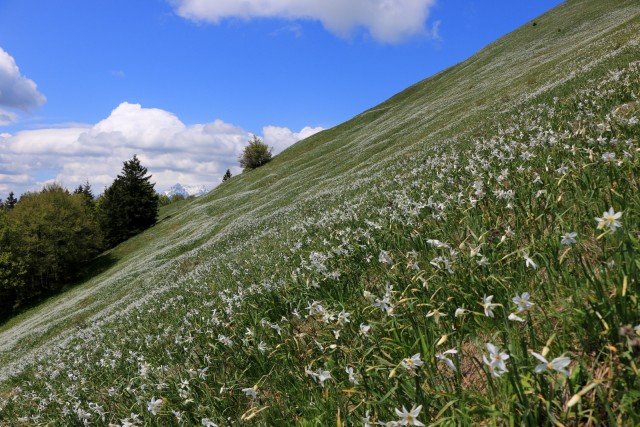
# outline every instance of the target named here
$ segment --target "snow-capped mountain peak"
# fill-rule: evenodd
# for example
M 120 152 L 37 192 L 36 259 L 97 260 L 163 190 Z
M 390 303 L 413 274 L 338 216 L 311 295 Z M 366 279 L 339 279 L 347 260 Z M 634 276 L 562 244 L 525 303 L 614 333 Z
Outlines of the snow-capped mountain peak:
M 181 195 L 185 197 L 194 196 L 200 196 L 207 193 L 208 189 L 203 185 L 186 185 L 184 186 L 179 183 L 177 183 L 163 193 L 170 198 L 176 195 Z

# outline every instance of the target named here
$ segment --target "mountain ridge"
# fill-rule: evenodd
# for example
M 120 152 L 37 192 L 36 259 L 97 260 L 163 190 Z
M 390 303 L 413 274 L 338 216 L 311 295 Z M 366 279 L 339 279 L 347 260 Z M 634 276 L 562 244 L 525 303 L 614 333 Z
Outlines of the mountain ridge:
M 192 196 L 198 197 L 204 195 L 209 191 L 205 185 L 188 185 L 184 186 L 179 183 L 177 183 L 161 193 L 170 198 L 176 195 L 181 196 L 185 198 Z

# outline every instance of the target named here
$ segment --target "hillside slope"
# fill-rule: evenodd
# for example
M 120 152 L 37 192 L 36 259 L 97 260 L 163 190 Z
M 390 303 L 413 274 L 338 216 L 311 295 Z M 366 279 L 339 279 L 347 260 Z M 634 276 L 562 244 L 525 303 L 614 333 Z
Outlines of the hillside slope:
M 156 425 L 226 423 L 337 425 L 404 418 L 402 406 L 422 405 L 420 420 L 446 424 L 518 424 L 638 422 L 638 377 L 634 325 L 639 325 L 638 300 L 640 219 L 638 130 L 640 73 L 640 4 L 636 1 L 580 1 L 569 1 L 481 50 L 468 60 L 415 85 L 345 123 L 293 145 L 264 167 L 241 175 L 162 218 L 156 226 L 108 253 L 115 263 L 105 272 L 0 327 L 0 424 L 117 424 Z M 553 360 L 541 366 L 531 350 Z M 565 244 L 576 231 L 576 244 Z M 611 219 L 602 213 L 612 207 Z

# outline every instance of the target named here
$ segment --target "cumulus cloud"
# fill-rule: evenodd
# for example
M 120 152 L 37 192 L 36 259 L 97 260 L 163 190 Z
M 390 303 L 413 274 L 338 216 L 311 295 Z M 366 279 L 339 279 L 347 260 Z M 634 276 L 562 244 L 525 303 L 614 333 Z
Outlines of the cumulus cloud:
M 54 180 L 69 188 L 74 188 L 88 179 L 97 194 L 110 184 L 122 168 L 122 163 L 136 154 L 152 175 L 158 191 L 166 189 L 177 183 L 185 185 L 204 185 L 211 188 L 218 184 L 227 168 L 235 174 L 240 172 L 237 159 L 251 136 L 250 132 L 218 119 L 204 124 L 186 125 L 175 115 L 162 109 L 144 108 L 140 105 L 125 102 L 116 107 L 107 118 L 91 126 L 74 124 L 18 132 L 14 135 L 0 133 L 0 195 L 13 191 L 18 194 L 28 190 L 37 190 L 46 182 Z M 276 154 L 295 142 L 323 129 L 307 127 L 298 132 L 282 127 L 268 126 L 263 129 L 265 142 L 273 146 Z
M 22 75 L 13 57 L 0 47 L 0 105 L 6 107 L 19 109 L 24 111 L 28 111 L 43 104 L 46 100 L 45 96 L 38 92 L 36 84 L 31 80 Z M 0 123 L 2 120 L 3 112 L 0 110 Z
M 264 142 L 271 147 L 273 147 L 273 154 L 277 154 L 296 142 L 311 136 L 325 129 L 321 127 L 305 127 L 299 132 L 292 132 L 288 127 L 267 126 L 263 128 L 263 134 Z
M 0 126 L 3 126 L 11 124 L 16 122 L 17 120 L 17 116 L 15 113 L 1 109 L 0 110 Z
M 395 43 L 403 40 L 410 36 L 424 32 L 430 8 L 435 4 L 435 0 L 245 0 L 241 1 L 235 0 L 173 0 L 178 15 L 191 20 L 217 23 L 226 18 L 237 18 L 249 20 L 255 18 L 277 18 L 289 20 L 307 19 L 320 21 L 328 31 L 343 37 L 347 36 L 356 28 L 361 27 L 366 28 L 372 37 L 382 42 Z

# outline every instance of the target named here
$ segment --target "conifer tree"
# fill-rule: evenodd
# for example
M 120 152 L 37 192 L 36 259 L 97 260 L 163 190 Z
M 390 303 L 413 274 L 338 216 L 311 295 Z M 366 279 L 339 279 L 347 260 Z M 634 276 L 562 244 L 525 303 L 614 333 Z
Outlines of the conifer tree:
M 224 182 L 228 180 L 232 177 L 232 175 L 229 168 L 227 170 L 222 179 L 222 182 Z
M 74 195 L 78 195 L 82 196 L 85 202 L 88 207 L 95 207 L 95 198 L 90 184 L 88 180 L 83 184 L 79 185 L 77 189 L 74 191 Z
M 17 203 L 19 201 L 14 197 L 14 193 L 10 191 L 9 196 L 8 196 L 4 205 L 7 209 L 13 209 Z
M 99 202 L 100 221 L 105 241 L 111 247 L 139 233 L 155 224 L 157 220 L 159 199 L 154 189 L 154 183 L 150 182 L 151 175 L 147 176 L 147 168 L 141 165 L 139 160 L 135 154 L 132 159 L 125 162 L 122 170 L 110 187 L 106 189 Z

